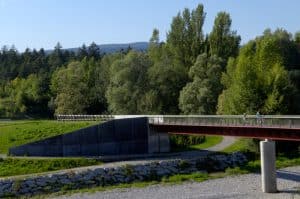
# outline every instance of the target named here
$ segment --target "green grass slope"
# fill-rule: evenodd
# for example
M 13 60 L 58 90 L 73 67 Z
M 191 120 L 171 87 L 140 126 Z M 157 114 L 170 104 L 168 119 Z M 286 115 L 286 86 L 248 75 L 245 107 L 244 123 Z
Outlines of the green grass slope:
M 35 158 L 37 159 L 23 158 L 7 158 L 1 159 L 0 157 L 0 177 L 12 176 L 19 175 L 25 175 L 29 174 L 45 172 L 59 170 L 64 169 L 68 169 L 78 167 L 96 165 L 98 165 L 102 163 L 98 161 L 93 159 L 79 158 L 45 158 L 41 159 Z
M 7 154 L 9 147 L 17 146 L 35 141 L 54 136 L 66 133 L 98 123 L 96 122 L 90 122 L 86 121 L 82 122 L 65 122 L 50 120 L 23 120 L 21 121 L 16 121 L 0 122 L 0 154 Z

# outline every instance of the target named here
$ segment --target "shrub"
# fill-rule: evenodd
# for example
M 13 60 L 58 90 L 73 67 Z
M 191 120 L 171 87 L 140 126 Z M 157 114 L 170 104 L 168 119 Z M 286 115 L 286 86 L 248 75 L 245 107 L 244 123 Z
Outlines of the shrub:
M 178 165 L 181 170 L 184 170 L 190 167 L 191 166 L 190 163 L 184 160 L 181 160 Z
M 176 148 L 186 148 L 191 145 L 194 145 L 203 143 L 205 140 L 205 136 L 187 135 L 171 135 L 170 137 L 170 141 L 171 147 Z

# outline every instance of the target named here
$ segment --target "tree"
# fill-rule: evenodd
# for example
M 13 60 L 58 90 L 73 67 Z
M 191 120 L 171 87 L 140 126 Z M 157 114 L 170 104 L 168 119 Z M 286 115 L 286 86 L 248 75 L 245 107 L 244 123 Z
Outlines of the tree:
M 156 62 L 160 60 L 162 52 L 162 44 L 160 44 L 159 35 L 159 31 L 158 29 L 154 29 L 151 37 L 149 43 L 148 51 L 149 59 L 150 57 L 151 61 Z
M 89 58 L 90 57 L 92 57 L 97 60 L 98 59 L 100 58 L 100 49 L 95 42 L 92 42 L 88 48 L 87 50 Z
M 231 30 L 231 25 L 232 21 L 229 14 L 225 12 L 219 12 L 216 17 L 214 23 L 213 29 L 208 38 L 209 42 L 210 52 L 211 55 L 215 55 L 223 59 L 225 66 L 229 57 L 236 57 L 238 53 L 240 40 L 241 40 L 240 36 L 237 35 L 236 32 Z
M 2 96 L 4 100 L 0 100 L 0 109 L 2 109 L 2 115 L 10 117 L 24 115 L 26 114 L 43 116 L 47 115 L 47 108 L 45 105 L 45 103 L 48 99 L 47 93 L 43 91 L 42 82 L 40 78 L 36 75 L 31 74 L 26 78 L 16 78 L 9 83 L 6 87 L 6 95 Z
M 204 38 L 202 28 L 206 14 L 203 10 L 203 5 L 199 4 L 196 9 L 191 12 L 186 8 L 182 13 L 178 13 L 173 19 L 171 25 L 171 29 L 167 35 L 167 45 L 175 60 L 180 64 L 188 68 L 192 66 L 198 55 L 202 53 L 205 49 L 204 44 Z
M 106 65 L 105 62 L 101 62 L 97 60 L 96 61 L 93 57 L 89 59 L 86 59 L 88 58 L 83 59 L 81 63 L 83 64 L 87 78 L 87 85 L 89 89 L 89 92 L 87 96 L 88 100 L 88 105 L 86 109 L 87 113 L 92 114 L 99 114 L 105 112 L 107 109 L 107 104 L 105 96 L 105 93 L 107 89 L 109 82 L 109 66 L 111 65 Z
M 145 54 L 136 52 L 135 51 L 131 51 L 123 58 L 112 63 L 110 74 L 111 74 L 110 83 L 107 90 L 106 95 L 109 111 L 114 114 L 138 114 L 144 112 L 141 107 L 141 100 L 147 90 L 148 85 L 147 72 L 150 65 L 150 62 L 148 58 Z
M 184 114 L 216 114 L 216 109 L 218 96 L 222 90 L 222 86 L 220 82 L 221 72 L 222 71 L 221 64 L 221 59 L 215 56 L 210 57 L 205 53 L 198 56 L 196 63 L 191 67 L 189 72 L 189 76 L 193 81 L 189 83 L 181 90 L 180 95 L 179 102 L 179 106 L 181 110 Z
M 78 50 L 78 52 L 77 56 L 79 60 L 81 60 L 86 57 L 88 56 L 88 52 L 87 48 L 85 44 L 83 44 L 82 47 L 81 46 Z
M 143 100 L 145 110 L 150 113 L 163 114 L 175 114 L 179 113 L 178 104 L 179 93 L 182 88 L 185 84 L 187 80 L 186 72 L 186 68 L 179 64 L 175 62 L 167 55 L 163 55 L 162 58 L 149 68 L 148 74 L 150 85 L 150 91 L 148 92 L 145 100 Z
M 67 68 L 61 68 L 55 71 L 52 77 L 51 82 L 51 89 L 54 94 L 56 94 L 55 101 L 55 107 L 56 105 L 55 114 L 82 114 L 86 113 L 86 108 L 88 105 L 88 92 L 89 92 L 87 84 L 87 79 L 84 67 L 80 62 L 76 61 L 68 64 Z
M 227 71 L 223 74 L 222 81 L 225 89 L 219 98 L 218 107 L 218 113 L 223 114 L 231 114 L 254 113 L 259 110 L 265 114 L 273 114 L 286 113 L 288 109 L 288 105 L 287 101 L 291 92 L 291 85 L 289 80 L 287 71 L 285 70 L 283 53 L 280 45 L 280 41 L 276 36 L 270 35 L 265 35 L 253 41 L 251 41 L 242 48 L 239 55 L 236 59 L 230 59 L 227 66 Z
M 61 44 L 58 42 L 55 47 L 54 50 L 49 56 L 48 62 L 50 66 L 52 72 L 57 68 L 62 66 L 66 61 L 63 53 Z

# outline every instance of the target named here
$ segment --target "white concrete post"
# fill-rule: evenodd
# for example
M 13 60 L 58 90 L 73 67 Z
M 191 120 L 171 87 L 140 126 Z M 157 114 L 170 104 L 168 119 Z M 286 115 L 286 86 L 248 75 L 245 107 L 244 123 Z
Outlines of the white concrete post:
M 260 141 L 261 164 L 261 173 L 262 187 L 262 191 L 266 193 L 273 193 L 277 192 L 276 172 L 275 161 L 276 161 L 275 148 L 275 142 L 266 139 L 265 141 Z

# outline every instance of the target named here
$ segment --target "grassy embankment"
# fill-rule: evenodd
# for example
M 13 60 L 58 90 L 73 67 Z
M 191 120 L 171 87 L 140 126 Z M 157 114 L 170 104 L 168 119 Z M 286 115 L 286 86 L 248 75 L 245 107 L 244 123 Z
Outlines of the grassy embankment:
M 16 121 L 0 122 L 0 154 L 6 154 L 11 146 L 16 146 L 35 141 L 43 139 L 49 137 L 59 135 L 65 133 L 88 126 L 97 123 L 95 122 L 61 122 L 50 120 L 25 120 L 21 121 Z M 100 164 L 100 162 L 91 159 L 79 158 L 45 158 L 41 159 L 29 158 L 0 158 L 0 177 L 17 175 L 21 175 L 44 172 L 65 169 L 83 166 L 88 166 L 98 164 Z
M 23 121 L 0 122 L 0 154 L 6 154 L 11 146 L 12 147 L 35 141 L 54 136 L 62 134 L 94 124 L 96 122 L 90 122 L 86 121 L 82 122 L 61 122 L 53 120 L 21 120 Z
M 7 158 L 1 159 L 0 157 L 0 177 L 23 175 L 38 173 L 53 171 L 57 170 L 68 169 L 78 167 L 96 165 L 100 164 L 102 163 L 94 159 L 78 158 L 47 158 L 43 159 L 17 158 Z

